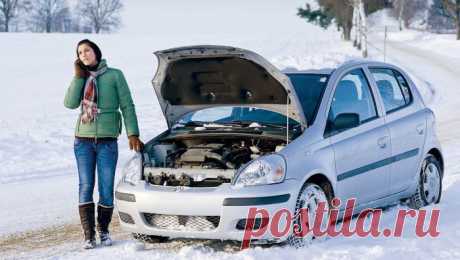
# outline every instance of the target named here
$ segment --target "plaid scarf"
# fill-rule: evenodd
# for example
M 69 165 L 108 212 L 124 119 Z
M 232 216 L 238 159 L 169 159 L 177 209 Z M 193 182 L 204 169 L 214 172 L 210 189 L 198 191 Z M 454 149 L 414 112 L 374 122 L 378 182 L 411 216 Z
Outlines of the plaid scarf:
M 98 91 L 97 87 L 96 78 L 106 72 L 107 68 L 106 66 L 103 66 L 96 71 L 89 71 L 90 75 L 86 81 L 83 94 L 84 92 L 83 98 L 81 104 L 81 118 L 80 116 L 81 123 L 85 124 L 90 123 L 95 120 L 98 112 L 97 101 Z

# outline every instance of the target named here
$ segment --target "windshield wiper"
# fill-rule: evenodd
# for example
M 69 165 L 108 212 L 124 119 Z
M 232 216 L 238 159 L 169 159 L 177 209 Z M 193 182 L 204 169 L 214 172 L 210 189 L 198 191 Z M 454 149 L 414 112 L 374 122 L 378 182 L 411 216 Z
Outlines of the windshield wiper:
M 189 122 L 181 123 L 182 124 L 185 126 L 204 126 L 202 125 L 207 124 L 210 122 L 200 121 L 187 121 Z

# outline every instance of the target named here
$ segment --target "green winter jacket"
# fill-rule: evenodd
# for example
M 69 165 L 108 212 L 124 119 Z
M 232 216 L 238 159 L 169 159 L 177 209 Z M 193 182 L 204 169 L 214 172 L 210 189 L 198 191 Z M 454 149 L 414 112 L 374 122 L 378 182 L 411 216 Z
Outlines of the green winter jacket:
M 135 135 L 139 136 L 138 122 L 135 111 L 135 107 L 126 81 L 123 74 L 120 70 L 108 67 L 106 72 L 97 78 L 97 88 L 98 94 L 97 101 L 99 112 L 95 121 L 88 124 L 84 124 L 80 123 L 80 115 L 77 120 L 75 130 L 75 136 L 82 137 L 118 137 L 121 132 L 122 126 L 121 116 L 119 109 L 121 109 L 126 130 L 127 136 Z M 64 101 L 64 106 L 71 109 L 79 108 L 83 95 L 83 91 L 86 79 L 77 77 L 74 77 L 66 93 Z M 107 66 L 104 58 L 98 66 L 98 69 Z

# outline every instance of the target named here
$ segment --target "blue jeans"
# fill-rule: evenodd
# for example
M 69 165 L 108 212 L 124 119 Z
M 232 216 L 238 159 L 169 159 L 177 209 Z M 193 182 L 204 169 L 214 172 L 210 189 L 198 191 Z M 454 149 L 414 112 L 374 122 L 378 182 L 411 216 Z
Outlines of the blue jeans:
M 75 138 L 74 145 L 74 149 L 77 165 L 79 177 L 79 204 L 81 205 L 93 202 L 93 192 L 95 184 L 95 171 L 97 166 L 98 189 L 99 193 L 99 205 L 107 207 L 113 207 L 113 196 L 115 172 L 118 156 L 118 145 L 116 140 L 102 141 L 98 140 L 97 143 L 90 140 L 87 140 Z

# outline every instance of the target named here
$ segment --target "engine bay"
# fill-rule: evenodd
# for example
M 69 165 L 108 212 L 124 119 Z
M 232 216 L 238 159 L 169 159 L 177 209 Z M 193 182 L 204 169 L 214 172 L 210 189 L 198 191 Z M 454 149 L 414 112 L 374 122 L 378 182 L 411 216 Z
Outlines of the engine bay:
M 247 136 L 243 137 L 237 135 L 228 134 L 220 136 L 204 136 L 192 138 L 164 138 L 147 147 L 144 153 L 144 179 L 152 185 L 173 186 L 208 187 L 213 187 L 218 186 L 223 183 L 230 183 L 238 169 L 247 163 L 261 156 L 278 151 L 285 147 L 285 140 L 273 138 L 265 138 L 262 136 Z

